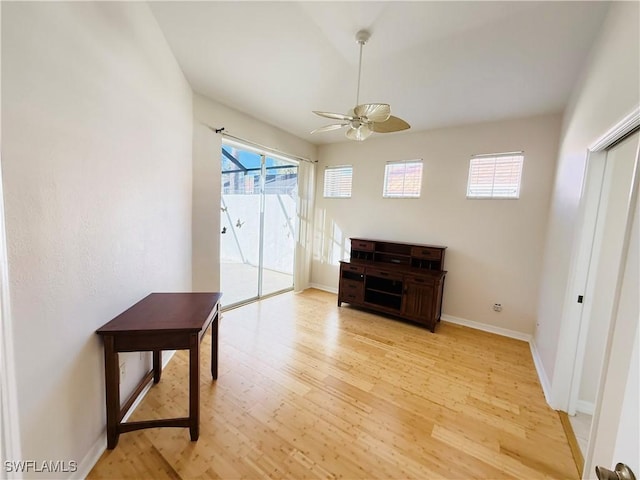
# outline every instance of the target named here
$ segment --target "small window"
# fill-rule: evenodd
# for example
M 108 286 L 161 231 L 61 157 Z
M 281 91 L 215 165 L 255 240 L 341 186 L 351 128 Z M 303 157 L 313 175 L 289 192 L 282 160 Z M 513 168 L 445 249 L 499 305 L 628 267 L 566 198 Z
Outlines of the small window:
M 422 178 L 422 170 L 423 164 L 422 160 L 411 160 L 407 161 L 401 161 L 387 162 L 385 169 L 385 173 L 383 193 L 383 197 L 390 198 L 416 198 L 420 197 Z
M 352 166 L 329 166 L 331 167 L 326 167 L 324 175 L 324 198 L 350 198 L 352 189 Z
M 513 152 L 511 153 L 472 156 L 470 162 L 467 192 L 467 198 L 476 198 L 515 199 L 519 198 L 523 162 L 524 156 L 522 152 Z

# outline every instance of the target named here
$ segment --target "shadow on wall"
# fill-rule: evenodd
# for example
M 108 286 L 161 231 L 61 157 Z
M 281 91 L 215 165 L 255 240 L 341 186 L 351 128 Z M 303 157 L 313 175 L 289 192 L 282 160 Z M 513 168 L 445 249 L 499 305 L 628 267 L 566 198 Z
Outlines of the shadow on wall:
M 333 219 L 329 218 L 325 209 L 316 209 L 315 226 L 316 226 L 314 244 L 313 259 L 318 262 L 329 265 L 338 266 L 340 261 L 349 257 L 350 251 L 350 245 L 341 228 Z

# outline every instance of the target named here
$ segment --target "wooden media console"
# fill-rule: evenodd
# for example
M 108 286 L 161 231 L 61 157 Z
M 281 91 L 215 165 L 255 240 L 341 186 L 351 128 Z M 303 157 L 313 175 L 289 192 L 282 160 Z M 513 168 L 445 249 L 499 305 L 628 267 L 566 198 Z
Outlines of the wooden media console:
M 436 324 L 440 320 L 445 276 L 447 272 L 443 270 L 445 251 L 446 247 L 355 238 L 351 238 L 351 246 L 350 261 L 341 261 L 338 300 L 338 307 L 344 302 L 349 304 L 392 315 L 422 324 L 434 332 Z

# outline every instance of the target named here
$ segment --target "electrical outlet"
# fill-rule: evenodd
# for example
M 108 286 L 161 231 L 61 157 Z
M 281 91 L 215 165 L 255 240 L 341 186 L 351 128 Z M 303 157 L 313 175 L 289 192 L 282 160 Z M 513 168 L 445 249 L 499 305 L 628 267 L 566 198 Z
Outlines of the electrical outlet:
M 494 311 L 498 312 L 502 311 L 502 305 L 499 303 L 495 303 L 492 308 L 493 308 Z

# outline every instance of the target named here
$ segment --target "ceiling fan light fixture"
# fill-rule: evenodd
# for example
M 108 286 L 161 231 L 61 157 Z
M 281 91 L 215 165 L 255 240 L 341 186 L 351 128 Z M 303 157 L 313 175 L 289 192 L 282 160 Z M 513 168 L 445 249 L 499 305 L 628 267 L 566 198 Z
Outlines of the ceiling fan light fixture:
M 369 122 L 383 122 L 389 119 L 391 115 L 390 105 L 386 104 L 362 104 L 364 105 L 359 105 L 354 108 L 354 115 L 359 118 L 361 118 Z
M 373 132 L 369 127 L 369 126 L 365 124 L 361 124 L 360 126 L 351 128 L 347 130 L 345 134 L 347 138 L 357 141 L 363 141 L 370 136 Z

